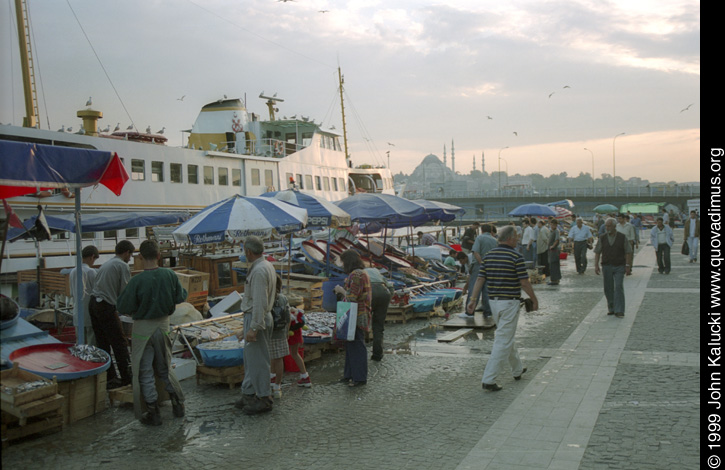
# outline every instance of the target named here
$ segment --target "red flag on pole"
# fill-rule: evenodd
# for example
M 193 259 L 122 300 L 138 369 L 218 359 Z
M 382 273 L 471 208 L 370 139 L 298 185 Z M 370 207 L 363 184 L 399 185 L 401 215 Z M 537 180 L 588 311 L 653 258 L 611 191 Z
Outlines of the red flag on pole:
M 4 198 L 3 200 L 3 204 L 9 226 L 23 229 L 25 228 L 22 224 L 21 220 L 19 218 L 14 212 L 10 206 Z

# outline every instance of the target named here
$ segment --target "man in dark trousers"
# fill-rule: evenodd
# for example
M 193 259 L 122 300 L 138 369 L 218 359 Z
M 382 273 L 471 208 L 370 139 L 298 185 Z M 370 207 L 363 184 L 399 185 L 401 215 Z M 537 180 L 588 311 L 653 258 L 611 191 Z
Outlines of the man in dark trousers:
M 146 425 L 161 425 L 158 394 L 156 386 L 157 377 L 171 398 L 174 417 L 184 417 L 183 393 L 171 366 L 171 341 L 169 337 L 169 316 L 175 312 L 176 305 L 185 301 L 187 293 L 172 270 L 158 266 L 160 251 L 158 243 L 152 240 L 147 240 L 141 243 L 139 251 L 143 259 L 144 271 L 132 278 L 118 299 L 117 308 L 120 313 L 132 316 L 134 321 L 132 339 L 133 386 L 134 407 L 136 418 Z M 143 412 L 145 402 L 147 412 Z
M 515 381 L 520 379 L 525 371 L 515 343 L 515 336 L 521 303 L 520 298 L 522 288 L 532 301 L 533 310 L 538 310 L 538 301 L 528 277 L 523 256 L 516 251 L 518 236 L 514 226 L 506 226 L 499 231 L 498 246 L 487 253 L 483 260 L 467 309 L 469 315 L 475 311 L 477 294 L 487 283 L 493 318 L 496 324 L 496 329 L 492 351 L 485 368 L 482 380 L 482 386 L 484 390 L 497 391 L 503 389 L 495 381 L 505 363 L 510 364 Z
M 134 245 L 128 240 L 123 240 L 115 246 L 115 257 L 104 263 L 98 270 L 90 297 L 89 310 L 92 325 L 98 347 L 109 353 L 113 352 L 120 380 L 112 364 L 108 371 L 107 389 L 112 389 L 131 384 L 132 377 L 128 344 L 116 308 L 117 299 L 131 278 L 131 272 L 128 264 L 135 249 Z
M 599 237 L 595 252 L 595 274 L 600 275 L 600 258 L 602 266 L 601 270 L 603 277 L 604 291 L 608 306 L 608 315 L 614 315 L 619 318 L 624 317 L 625 307 L 625 296 L 623 284 L 624 276 L 631 275 L 633 252 L 632 245 L 627 240 L 624 234 L 617 231 L 615 218 L 608 218 L 605 222 L 605 233 Z

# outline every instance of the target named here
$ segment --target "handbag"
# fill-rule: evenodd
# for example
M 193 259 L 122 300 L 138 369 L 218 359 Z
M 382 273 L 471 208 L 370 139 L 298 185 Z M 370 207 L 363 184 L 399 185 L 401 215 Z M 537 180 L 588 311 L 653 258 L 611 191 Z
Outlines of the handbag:
M 683 255 L 689 255 L 689 245 L 686 239 L 683 243 L 681 253 Z
M 338 302 L 337 304 L 334 337 L 336 341 L 353 341 L 355 338 L 355 333 L 357 322 L 358 304 L 354 302 Z

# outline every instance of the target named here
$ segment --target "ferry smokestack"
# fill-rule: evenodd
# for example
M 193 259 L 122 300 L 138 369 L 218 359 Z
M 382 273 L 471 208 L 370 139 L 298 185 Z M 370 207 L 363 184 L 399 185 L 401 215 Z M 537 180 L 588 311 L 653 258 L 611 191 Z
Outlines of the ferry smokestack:
M 94 136 L 98 136 L 98 120 L 103 118 L 103 115 L 101 111 L 97 111 L 90 109 L 85 109 L 77 111 L 77 116 L 83 120 L 83 127 L 86 135 Z

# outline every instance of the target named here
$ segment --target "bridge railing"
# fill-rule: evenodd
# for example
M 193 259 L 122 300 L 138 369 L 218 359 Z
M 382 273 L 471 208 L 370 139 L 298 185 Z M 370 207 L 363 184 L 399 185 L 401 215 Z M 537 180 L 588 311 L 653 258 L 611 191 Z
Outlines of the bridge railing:
M 424 191 L 406 191 L 404 196 L 409 199 L 463 198 L 516 198 L 527 197 L 533 200 L 540 199 L 561 198 L 565 199 L 587 197 L 629 197 L 659 199 L 670 197 L 681 197 L 700 198 L 700 184 L 696 185 L 680 185 L 665 187 L 649 187 L 645 186 L 637 187 L 624 186 L 617 188 L 616 193 L 614 188 L 555 188 L 533 189 L 512 189 L 476 191 L 444 191 L 440 190 Z

